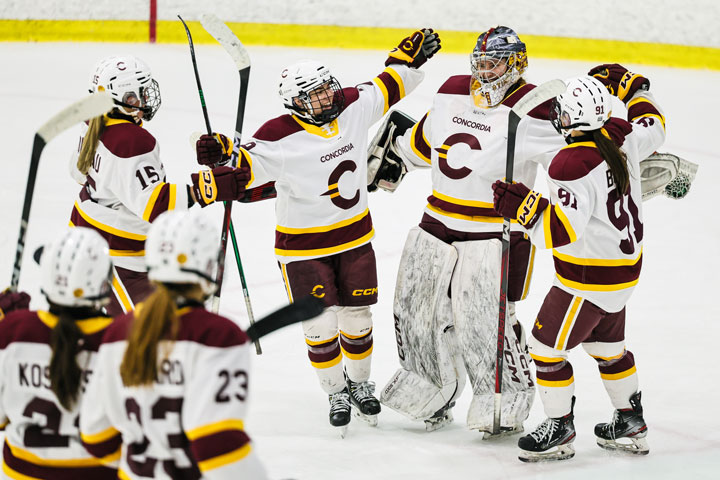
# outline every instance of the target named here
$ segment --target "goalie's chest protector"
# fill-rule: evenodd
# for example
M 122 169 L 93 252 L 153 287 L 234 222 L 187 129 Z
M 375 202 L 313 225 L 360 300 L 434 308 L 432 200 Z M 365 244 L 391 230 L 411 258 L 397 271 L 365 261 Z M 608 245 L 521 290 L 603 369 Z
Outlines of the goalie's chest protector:
M 475 106 L 468 92 L 469 76 L 453 77 L 440 89 L 428 118 L 429 127 L 424 130 L 431 154 L 433 194 L 429 197 L 426 212 L 454 230 L 481 232 L 501 231 L 502 217 L 494 211 L 492 185 L 496 180 L 505 178 L 508 129 L 508 117 L 515 101 L 534 87 L 527 85 L 516 90 L 503 104 L 491 109 L 482 109 Z M 528 160 L 543 148 L 542 136 L 551 140 L 545 144 L 561 146 L 558 137 L 547 120 L 547 126 L 536 128 L 531 134 L 540 135 L 538 147 L 531 146 L 535 139 L 528 136 L 527 122 L 541 123 L 539 119 L 527 117 L 521 121 L 516 146 L 514 162 L 514 180 L 530 185 L 534 182 L 537 164 Z

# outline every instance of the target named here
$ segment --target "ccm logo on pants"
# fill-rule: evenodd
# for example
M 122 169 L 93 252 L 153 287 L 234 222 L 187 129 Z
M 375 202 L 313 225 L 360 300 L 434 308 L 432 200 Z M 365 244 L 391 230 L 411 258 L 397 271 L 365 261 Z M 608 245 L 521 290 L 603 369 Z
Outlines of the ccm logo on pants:
M 378 290 L 376 286 L 375 288 L 361 289 L 357 289 L 352 291 L 352 296 L 368 296 L 376 294 Z

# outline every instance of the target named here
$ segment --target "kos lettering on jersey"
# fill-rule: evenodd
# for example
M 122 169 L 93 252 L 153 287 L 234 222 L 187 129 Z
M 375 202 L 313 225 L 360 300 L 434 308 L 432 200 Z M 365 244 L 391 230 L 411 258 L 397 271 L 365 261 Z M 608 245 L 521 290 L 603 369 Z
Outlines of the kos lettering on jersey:
M 491 126 L 481 123 L 470 120 L 468 120 L 458 116 L 452 117 L 452 122 L 460 125 L 486 132 L 491 132 Z
M 48 365 L 33 364 L 25 363 L 18 363 L 18 382 L 21 387 L 26 387 L 51 389 L 50 371 Z M 83 393 L 92 373 L 92 370 L 81 369 L 81 390 Z
M 320 159 L 321 162 L 326 162 L 336 158 L 354 149 L 354 147 L 352 143 L 344 146 L 328 154 L 321 156 Z

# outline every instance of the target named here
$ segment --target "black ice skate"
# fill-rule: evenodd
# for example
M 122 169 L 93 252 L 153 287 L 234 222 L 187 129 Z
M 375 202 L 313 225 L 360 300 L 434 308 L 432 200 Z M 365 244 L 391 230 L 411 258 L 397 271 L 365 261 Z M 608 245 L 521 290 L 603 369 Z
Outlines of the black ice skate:
M 643 418 L 643 411 L 641 403 L 641 392 L 638 392 L 630 397 L 631 408 L 619 410 L 615 410 L 611 423 L 601 423 L 596 425 L 594 431 L 597 438 L 597 444 L 604 449 L 623 452 L 640 455 L 645 455 L 649 453 L 649 449 L 646 437 L 647 433 L 647 426 Z
M 355 409 L 354 412 L 355 416 L 372 426 L 377 426 L 377 415 L 381 412 L 381 407 L 379 401 L 374 395 L 375 387 L 375 383 L 370 381 L 360 382 L 354 382 L 346 376 L 350 397 L 350 402 Z
M 453 422 L 452 408 L 454 407 L 455 403 L 454 401 L 447 404 L 436 412 L 429 418 L 424 420 L 426 428 L 428 432 L 437 430 Z
M 571 406 L 571 412 L 563 417 L 547 419 L 537 427 L 535 431 L 519 439 L 518 444 L 520 450 L 519 459 L 524 462 L 535 462 L 570 459 L 575 455 L 572 443 L 576 435 L 573 421 L 574 417 Z M 574 407 L 575 398 L 573 396 L 572 405 Z
M 342 390 L 342 391 L 329 395 L 330 410 L 329 415 L 330 424 L 336 427 L 342 427 L 343 429 L 340 436 L 344 437 L 345 430 L 350 421 L 350 396 L 347 387 Z

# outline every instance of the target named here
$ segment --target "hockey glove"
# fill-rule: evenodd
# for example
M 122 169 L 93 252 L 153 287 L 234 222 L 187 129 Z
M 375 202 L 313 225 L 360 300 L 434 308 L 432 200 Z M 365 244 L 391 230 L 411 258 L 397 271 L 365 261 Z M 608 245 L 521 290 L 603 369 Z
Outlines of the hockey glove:
M 534 225 L 541 216 L 542 212 L 549 204 L 548 200 L 543 198 L 540 193 L 531 190 L 522 183 L 515 183 L 511 184 L 498 180 L 492 186 L 494 207 L 495 211 L 507 218 L 516 220 L 522 225 L 529 229 Z
M 646 77 L 630 72 L 624 67 L 618 64 L 602 64 L 591 69 L 587 74 L 594 77 L 606 86 L 606 87 L 611 94 L 616 96 L 622 101 L 626 103 L 631 99 L 638 90 L 649 90 L 650 82 Z
M 368 192 L 374 192 L 379 187 L 392 193 L 397 187 L 404 176 L 407 172 L 407 168 L 399 156 L 389 147 L 383 159 L 373 158 L 373 162 L 380 163 L 373 178 L 367 186 Z M 367 169 L 371 169 L 370 163 Z
M 216 201 L 231 201 L 240 199 L 244 194 L 247 184 L 251 177 L 250 172 L 248 168 L 234 168 L 226 166 L 222 166 L 209 170 L 202 170 L 197 174 L 191 174 L 193 194 L 196 200 L 203 207 L 204 207 Z
M 225 164 L 231 157 L 233 146 L 233 140 L 219 133 L 215 133 L 212 135 L 204 134 L 196 141 L 196 152 L 198 164 L 212 166 L 218 164 Z
M 433 31 L 433 29 L 427 28 L 413 32 L 410 36 L 403 39 L 400 44 L 389 53 L 389 57 L 385 63 L 386 67 L 392 64 L 404 64 L 414 68 L 420 67 L 441 48 L 439 35 Z
M 0 294 L 0 320 L 8 313 L 15 310 L 25 310 L 29 308 L 29 304 L 31 299 L 30 295 L 25 292 L 13 292 L 8 288 Z

